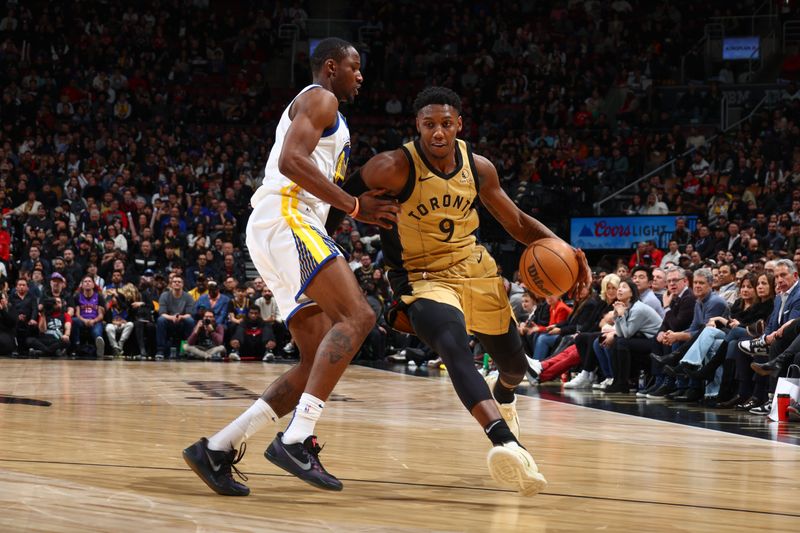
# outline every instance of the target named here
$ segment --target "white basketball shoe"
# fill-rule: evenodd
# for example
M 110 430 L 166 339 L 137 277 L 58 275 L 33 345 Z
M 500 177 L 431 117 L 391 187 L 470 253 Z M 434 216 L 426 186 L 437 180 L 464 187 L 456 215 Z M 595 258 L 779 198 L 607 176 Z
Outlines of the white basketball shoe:
M 495 446 L 488 452 L 487 463 L 491 476 L 498 485 L 516 490 L 523 496 L 534 496 L 546 488 L 547 482 L 543 475 L 539 473 L 538 468 L 530 453 L 515 442 L 508 442 L 500 446 Z

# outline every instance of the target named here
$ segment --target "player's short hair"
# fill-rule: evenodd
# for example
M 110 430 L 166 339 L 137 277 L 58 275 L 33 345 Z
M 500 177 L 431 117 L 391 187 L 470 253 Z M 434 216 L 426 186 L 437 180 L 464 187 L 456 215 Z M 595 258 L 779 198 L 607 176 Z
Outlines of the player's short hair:
M 328 59 L 332 59 L 338 63 L 344 59 L 347 54 L 349 49 L 355 47 L 350 43 L 342 39 L 334 37 L 330 37 L 319 41 L 310 58 L 311 65 L 313 72 L 317 72 L 324 64 Z
M 421 109 L 429 105 L 448 105 L 455 108 L 460 115 L 461 111 L 461 100 L 458 94 L 449 88 L 433 86 L 423 89 L 417 96 L 413 104 L 414 114 L 418 114 Z

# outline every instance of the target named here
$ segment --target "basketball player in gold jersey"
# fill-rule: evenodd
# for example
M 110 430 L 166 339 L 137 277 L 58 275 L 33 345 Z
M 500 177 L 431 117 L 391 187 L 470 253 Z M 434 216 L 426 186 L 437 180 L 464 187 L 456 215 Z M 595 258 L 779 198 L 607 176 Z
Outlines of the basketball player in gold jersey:
M 414 333 L 440 355 L 447 368 L 459 398 L 485 431 L 493 446 L 487 457 L 489 469 L 496 482 L 526 495 L 536 494 L 547 485 L 529 452 L 517 440 L 519 426 L 515 406 L 515 389 L 525 375 L 527 362 L 508 299 L 494 260 L 473 236 L 479 225 L 476 203 L 479 198 L 489 211 L 513 237 L 525 245 L 544 237 L 559 238 L 538 221 L 519 210 L 501 188 L 495 167 L 488 159 L 473 153 L 467 143 L 457 138 L 462 126 L 460 97 L 450 89 L 432 86 L 422 91 L 414 102 L 419 139 L 398 149 L 375 156 L 352 179 L 348 186 L 359 190 L 359 182 L 371 189 L 384 189 L 400 203 L 398 223 L 388 230 L 381 230 L 381 242 L 390 280 L 397 302 L 387 315 L 394 328 Z M 499 379 L 488 385 L 475 367 L 469 345 L 468 332 L 474 333 L 499 368 Z M 592 281 L 583 252 L 577 251 L 581 267 L 575 289 Z

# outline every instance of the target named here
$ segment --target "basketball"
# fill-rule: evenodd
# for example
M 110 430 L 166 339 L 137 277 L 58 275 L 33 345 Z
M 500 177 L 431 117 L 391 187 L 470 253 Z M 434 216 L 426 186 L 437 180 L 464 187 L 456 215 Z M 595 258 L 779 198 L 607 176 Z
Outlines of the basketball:
M 577 278 L 579 269 L 577 259 L 573 248 L 563 241 L 555 238 L 543 238 L 531 243 L 521 255 L 519 267 L 521 280 L 527 288 L 538 296 L 543 297 L 554 295 L 559 296 L 563 294 L 572 287 Z

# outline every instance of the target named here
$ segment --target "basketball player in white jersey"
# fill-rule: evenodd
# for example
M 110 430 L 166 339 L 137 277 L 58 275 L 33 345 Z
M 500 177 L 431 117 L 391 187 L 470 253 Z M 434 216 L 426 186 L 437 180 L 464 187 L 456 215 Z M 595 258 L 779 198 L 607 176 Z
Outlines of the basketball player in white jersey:
M 233 478 L 232 471 L 244 452 L 242 444 L 256 432 L 294 410 L 294 415 L 285 432 L 279 432 L 264 454 L 268 460 L 316 487 L 341 491 L 342 483 L 321 466 L 314 428 L 325 403 L 345 369 L 375 323 L 376 318 L 343 256 L 324 229 L 331 205 L 361 221 L 387 228 L 396 222 L 397 201 L 378 199 L 383 191 L 371 191 L 354 198 L 339 187 L 344 181 L 350 148 L 348 127 L 338 108 L 340 101 L 353 101 L 362 82 L 359 54 L 353 46 L 342 39 L 330 38 L 322 40 L 311 55 L 314 83 L 301 91 L 282 114 L 261 185 L 251 199 L 253 210 L 247 226 L 247 245 L 257 269 L 271 290 L 300 350 L 300 362 L 270 385 L 258 400 L 238 418 L 209 439 L 203 438 L 183 451 L 184 460 L 212 490 L 222 495 L 246 496 L 250 489 Z

